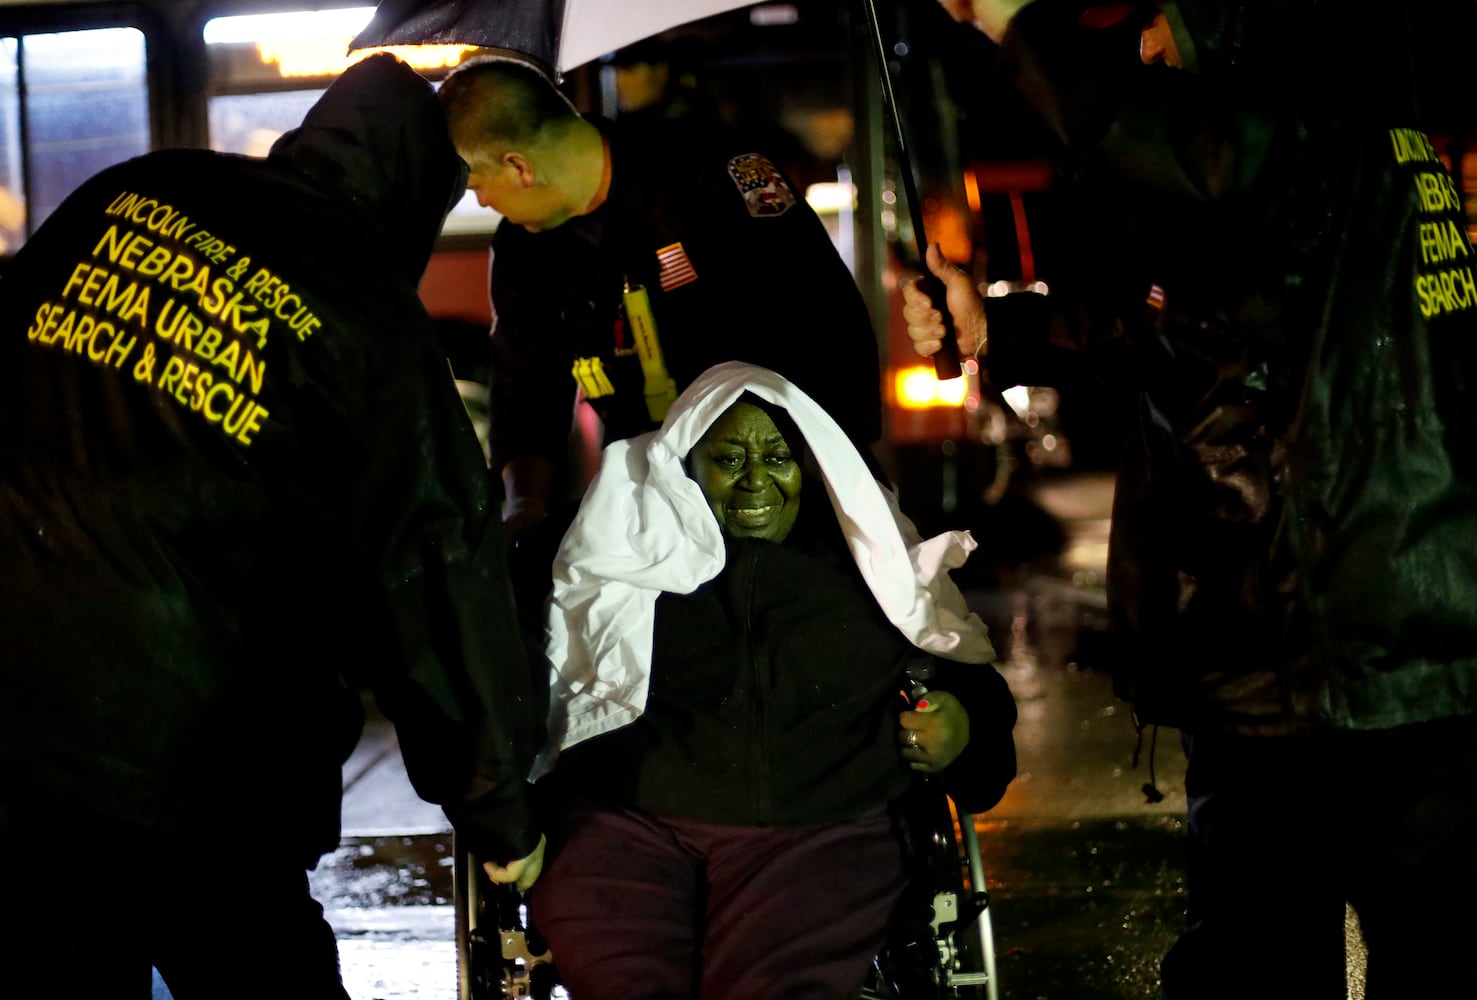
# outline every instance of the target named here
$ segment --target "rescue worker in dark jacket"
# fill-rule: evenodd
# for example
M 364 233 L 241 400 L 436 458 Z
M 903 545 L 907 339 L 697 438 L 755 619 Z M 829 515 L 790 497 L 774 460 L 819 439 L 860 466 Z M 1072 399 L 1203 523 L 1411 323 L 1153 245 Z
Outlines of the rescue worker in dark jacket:
M 498 522 L 481 451 L 416 291 L 440 227 L 466 176 L 428 82 L 393 57 L 380 54 L 351 67 L 264 159 L 193 150 L 158 151 L 105 170 L 78 188 L 35 233 L 0 278 L 0 759 L 0 852 L 13 864 L 2 953 L 11 996 L 71 995 L 65 984 L 81 961 L 88 996 L 147 996 L 153 963 L 176 997 L 344 997 L 333 934 L 309 892 L 305 871 L 338 845 L 341 768 L 362 730 L 361 685 L 368 682 L 396 728 L 415 790 L 442 808 L 497 881 L 532 882 L 543 850 L 524 798 L 540 718 L 512 609 Z
M 1302 999 L 1345 996 L 1344 910 L 1352 904 L 1366 940 L 1369 997 L 1439 995 L 1467 975 L 1462 957 L 1477 922 L 1469 902 L 1477 882 L 1477 625 L 1477 487 L 1473 445 L 1477 291 L 1457 187 L 1406 106 L 1333 60 L 1345 14 L 1316 3 L 1252 4 L 1188 0 L 1087 10 L 1068 0 L 945 0 L 1000 44 L 998 65 L 1072 153 L 1071 167 L 1101 195 L 1132 196 L 1145 241 L 1120 248 L 1123 286 L 1141 305 L 1116 312 L 1116 325 L 1086 330 L 1044 301 L 984 301 L 967 275 L 932 250 L 928 265 L 944 280 L 962 351 L 982 351 L 995 384 L 1057 384 L 1085 363 L 1140 394 L 1115 493 L 1108 582 L 1118 641 L 1118 690 L 1133 703 L 1138 725 L 1180 728 L 1188 753 L 1188 928 L 1161 967 L 1168 998 L 1267 995 Z M 944 332 L 932 303 L 910 287 L 906 315 L 919 353 L 932 353 Z M 1115 67 L 1107 48 L 1137 40 L 1142 61 L 1179 69 Z M 1074 338 L 1091 350 L 1076 356 L 1048 347 Z
M 546 78 L 524 63 L 486 58 L 457 69 L 439 89 L 455 143 L 471 167 L 469 185 L 482 203 L 505 216 L 493 240 L 490 291 L 494 313 L 491 460 L 506 489 L 508 527 L 518 537 L 552 516 L 541 558 L 544 572 L 573 509 L 584 475 L 568 461 L 576 387 L 600 417 L 606 443 L 655 428 L 676 394 L 713 363 L 736 359 L 763 365 L 791 377 L 832 413 L 865 454 L 881 435 L 881 396 L 878 346 L 861 292 L 805 198 L 762 151 L 695 119 L 610 121 L 581 115 Z
M 920 541 L 834 422 L 792 384 L 756 366 L 728 362 L 705 373 L 679 398 L 662 430 L 611 444 L 556 562 L 547 651 L 554 666 L 550 746 L 536 772 L 550 831 L 549 867 L 530 896 L 530 910 L 573 996 L 607 998 L 854 997 L 879 947 L 906 880 L 900 801 L 919 772 L 935 775 L 963 811 L 984 811 L 998 802 L 1015 773 L 1014 705 L 982 623 L 969 613 L 947 574 L 975 545 L 964 531 Z M 912 678 L 928 688 L 912 708 L 899 695 Z

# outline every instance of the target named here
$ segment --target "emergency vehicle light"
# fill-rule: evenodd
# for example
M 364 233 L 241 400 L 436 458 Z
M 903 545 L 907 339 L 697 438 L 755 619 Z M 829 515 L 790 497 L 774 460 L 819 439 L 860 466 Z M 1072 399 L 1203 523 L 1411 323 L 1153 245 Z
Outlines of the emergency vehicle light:
M 958 407 L 964 405 L 968 392 L 968 379 L 961 378 L 939 381 L 932 366 L 916 366 L 895 370 L 893 374 L 895 404 L 904 409 L 925 409 L 939 407 Z

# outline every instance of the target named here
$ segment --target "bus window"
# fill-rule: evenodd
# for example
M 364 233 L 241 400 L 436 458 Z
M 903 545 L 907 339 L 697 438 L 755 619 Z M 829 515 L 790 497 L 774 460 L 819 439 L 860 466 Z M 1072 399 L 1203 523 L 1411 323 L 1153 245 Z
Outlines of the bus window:
M 151 143 L 146 75 L 146 48 L 143 34 L 135 28 L 117 27 L 48 34 L 34 34 L 0 39 L 0 187 L 0 252 L 13 252 L 25 236 L 40 224 L 74 188 L 103 168 L 148 151 Z
M 25 217 L 23 172 L 21 164 L 20 115 L 19 91 L 16 67 L 17 40 L 13 38 L 0 39 L 0 253 L 13 253 L 25 236 Z
M 260 157 L 282 133 L 296 126 L 334 78 L 369 51 L 348 53 L 349 42 L 368 22 L 375 8 L 364 7 L 227 16 L 210 19 L 203 28 L 209 68 L 207 107 L 210 148 Z M 391 50 L 433 80 L 474 48 L 463 46 L 423 46 Z M 452 212 L 445 225 L 445 233 L 488 233 L 496 226 L 497 216 L 479 206 L 470 191 Z
M 373 8 L 362 7 L 323 11 L 305 11 L 219 17 L 206 22 L 203 29 L 209 67 L 208 121 L 210 148 L 220 151 L 262 156 L 278 136 L 296 126 L 332 80 L 350 63 L 345 56 L 348 41 L 368 20 Z
M 322 94 L 321 90 L 214 96 L 209 100 L 208 111 L 211 148 L 220 151 L 263 157 L 278 137 L 301 122 L 308 110 Z

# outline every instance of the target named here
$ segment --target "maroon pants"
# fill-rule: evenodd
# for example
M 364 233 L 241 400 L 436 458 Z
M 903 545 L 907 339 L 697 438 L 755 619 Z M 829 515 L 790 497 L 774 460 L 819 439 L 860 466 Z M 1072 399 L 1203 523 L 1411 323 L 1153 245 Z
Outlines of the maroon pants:
M 894 821 L 884 811 L 835 825 L 794 829 L 726 826 L 577 803 L 552 824 L 549 862 L 529 897 L 530 919 L 549 944 L 561 981 L 574 1000 L 722 1000 L 853 997 L 859 993 L 905 884 L 902 837 Z

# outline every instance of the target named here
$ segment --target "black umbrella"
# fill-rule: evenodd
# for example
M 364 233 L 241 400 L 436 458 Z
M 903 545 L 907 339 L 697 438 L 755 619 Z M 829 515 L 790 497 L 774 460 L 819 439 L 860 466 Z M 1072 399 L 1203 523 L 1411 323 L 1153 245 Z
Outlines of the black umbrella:
M 608 0 L 381 0 L 368 26 L 350 43 L 350 50 L 393 45 L 461 44 L 518 53 L 555 75 L 634 42 L 679 25 L 752 4 L 755 0 L 643 0 L 639 3 L 613 3 Z M 926 240 L 921 207 L 901 119 L 895 99 L 874 0 L 856 0 L 865 15 L 877 57 L 885 107 L 891 122 L 920 260 L 924 260 Z M 962 373 L 951 329 L 942 350 L 934 356 L 935 372 L 939 379 L 954 379 Z M 937 302 L 942 302 L 942 288 L 923 267 L 925 285 Z

